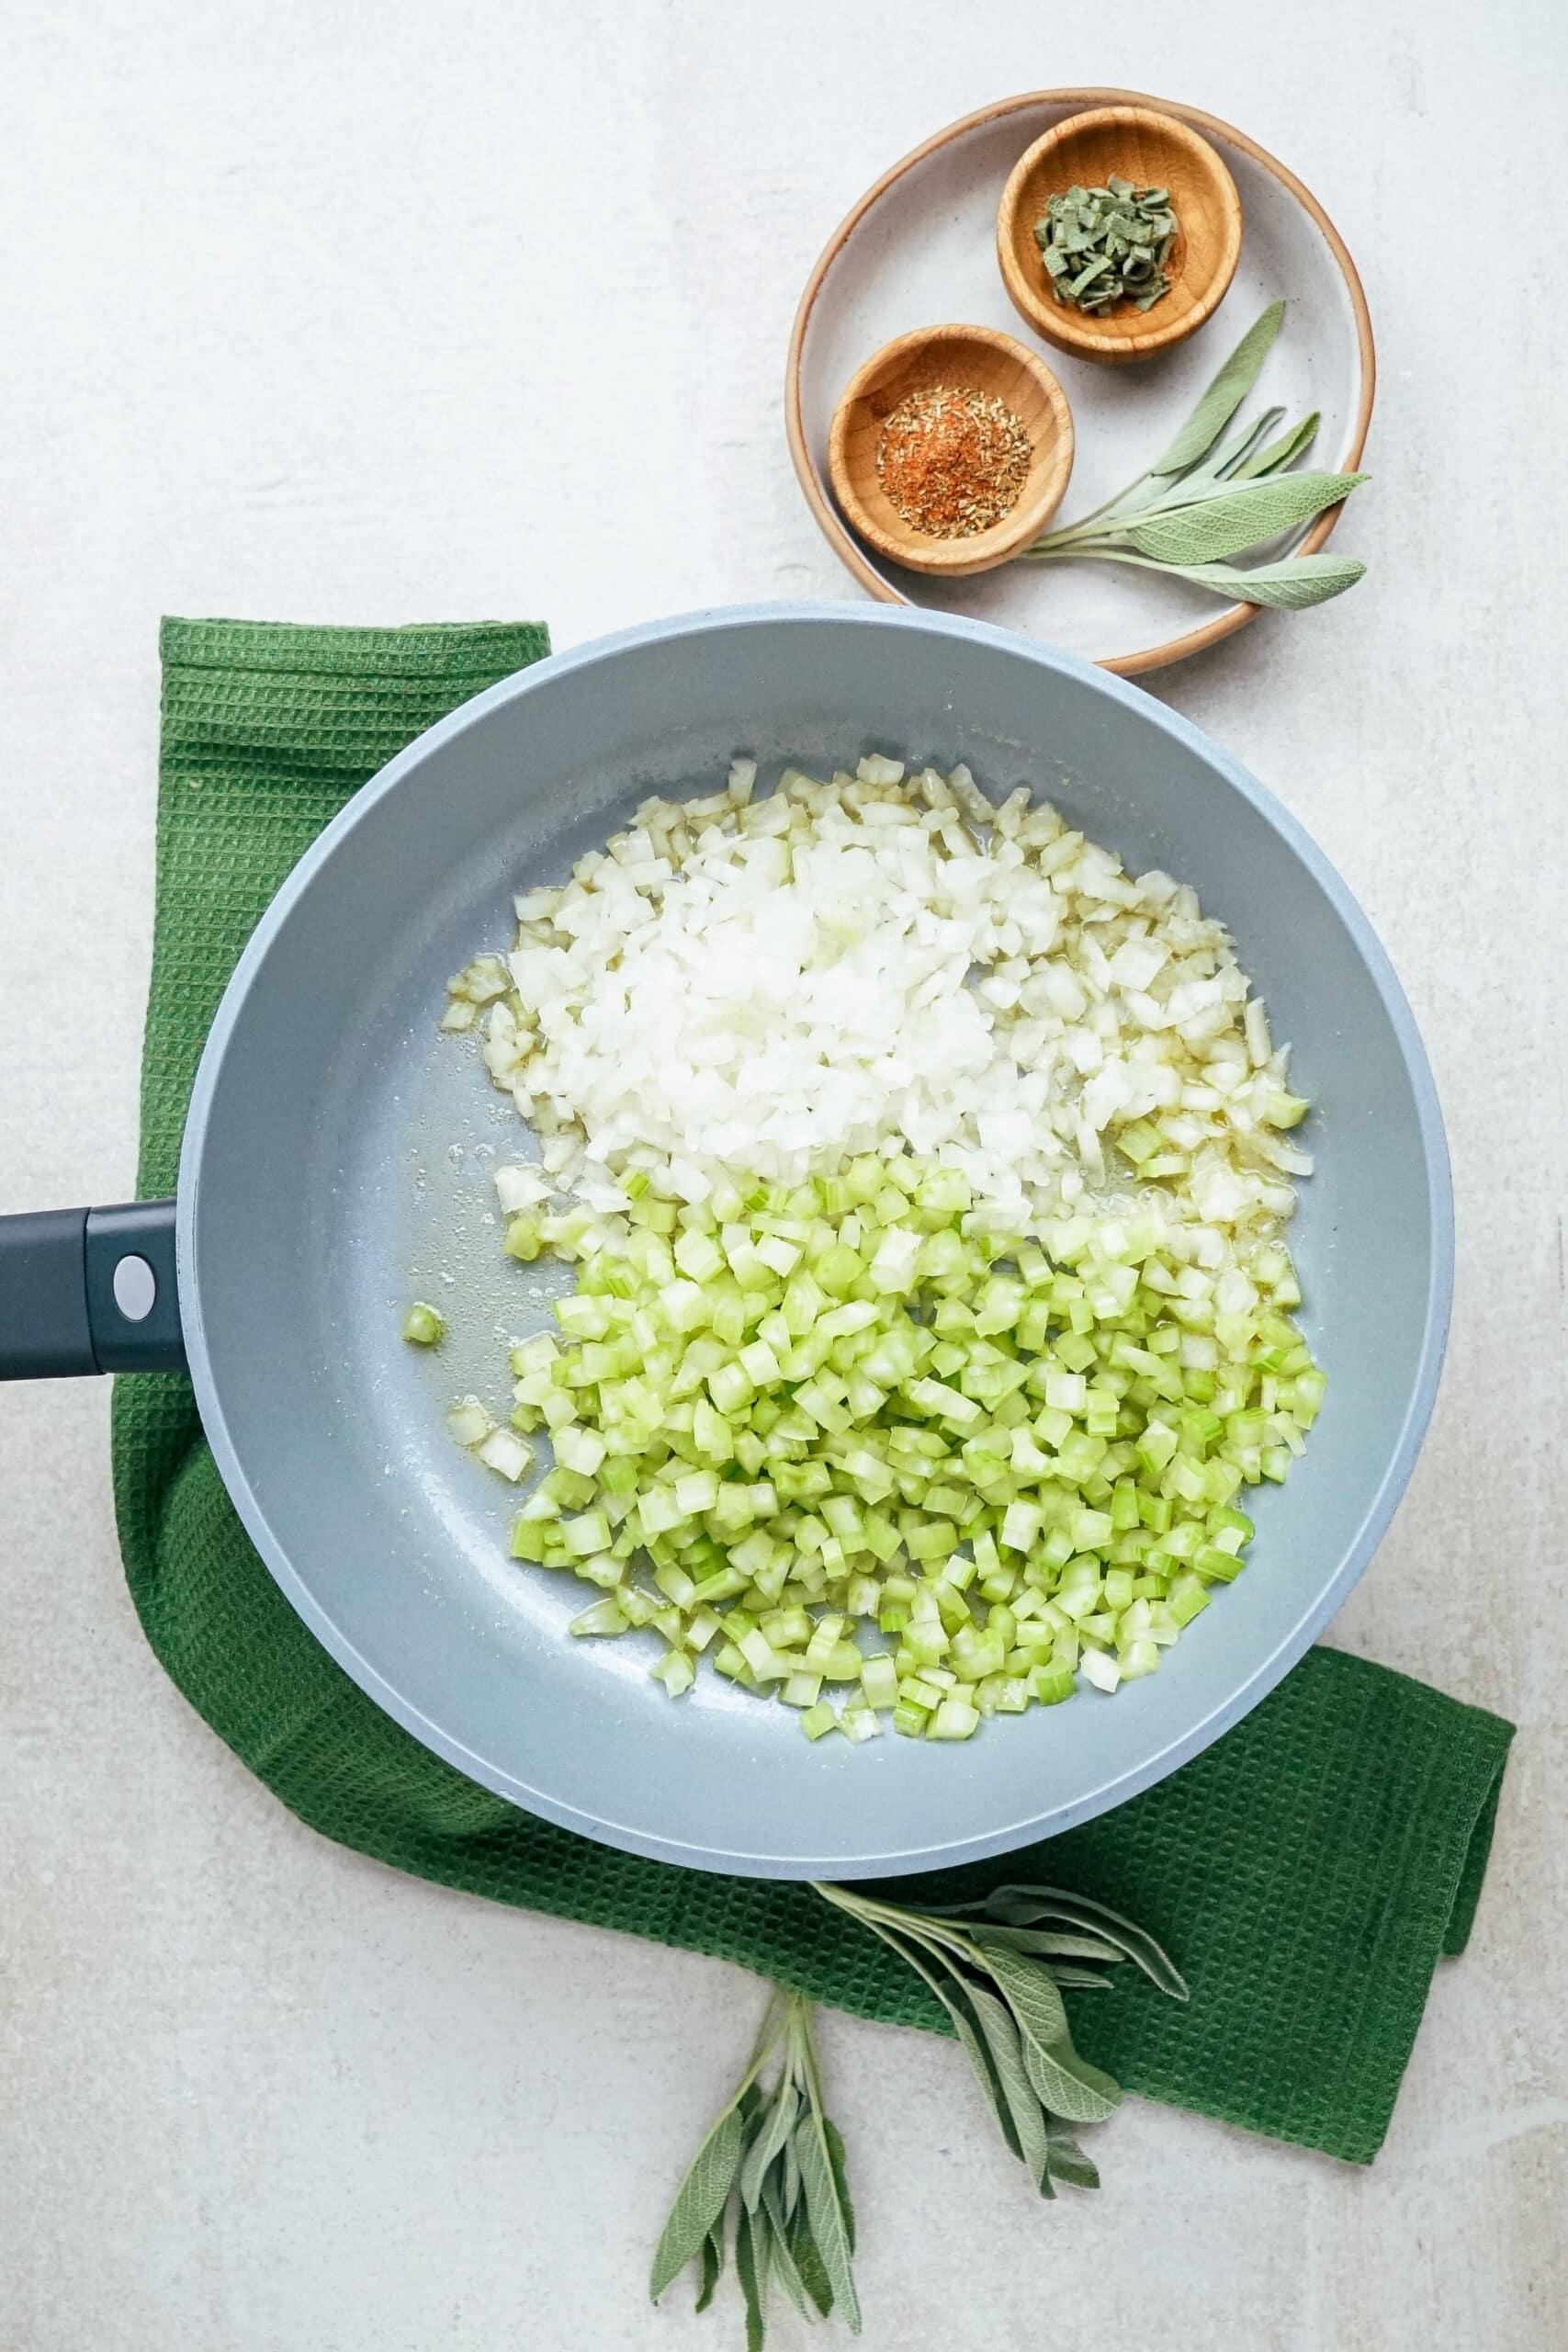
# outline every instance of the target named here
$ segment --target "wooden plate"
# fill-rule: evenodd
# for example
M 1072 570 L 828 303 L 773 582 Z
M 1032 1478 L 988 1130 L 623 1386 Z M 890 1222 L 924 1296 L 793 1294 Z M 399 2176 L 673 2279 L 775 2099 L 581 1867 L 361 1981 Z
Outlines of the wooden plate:
M 838 228 L 810 275 L 795 316 L 786 377 L 786 423 L 795 469 L 818 525 L 852 575 L 878 599 L 952 609 L 1045 639 L 1128 675 L 1167 665 L 1211 645 L 1257 618 L 1257 607 L 1224 605 L 1188 583 L 1111 564 L 1012 564 L 967 579 L 924 578 L 873 554 L 841 520 L 828 481 L 828 447 L 832 414 L 848 379 L 881 343 L 934 321 L 959 316 L 1026 336 L 997 269 L 995 221 L 1002 189 L 1018 157 L 1053 125 L 1085 108 L 1115 104 L 1149 105 L 1191 124 L 1218 148 L 1241 193 L 1242 254 L 1230 292 L 1204 330 L 1165 356 L 1112 370 L 1053 351 L 1048 356 L 1073 408 L 1077 448 L 1072 487 L 1057 520 L 1069 523 L 1134 476 L 1173 429 L 1243 331 L 1277 295 L 1289 302 L 1285 323 L 1244 413 L 1283 402 L 1293 417 L 1317 407 L 1323 415 L 1313 463 L 1351 470 L 1362 455 L 1373 400 L 1376 361 L 1365 298 L 1350 254 L 1315 198 L 1282 164 L 1232 126 L 1192 108 L 1133 91 L 1040 91 L 1003 100 L 958 120 L 913 151 L 875 183 Z M 1338 520 L 1336 509 L 1319 519 L 1295 552 L 1320 548 Z

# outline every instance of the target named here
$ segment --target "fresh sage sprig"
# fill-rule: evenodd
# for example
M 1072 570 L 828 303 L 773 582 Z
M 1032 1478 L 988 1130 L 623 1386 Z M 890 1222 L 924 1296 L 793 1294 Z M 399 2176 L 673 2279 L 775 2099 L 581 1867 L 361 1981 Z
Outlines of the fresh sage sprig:
M 1189 1990 L 1171 1960 L 1149 1935 L 1107 1905 L 1062 1889 L 1008 1883 L 972 1901 L 917 1910 L 820 1882 L 814 1892 L 884 1940 L 925 1983 L 950 2017 L 1007 2144 L 1045 2199 L 1060 2185 L 1096 2189 L 1100 2173 L 1075 2136 L 1077 2128 L 1109 2117 L 1122 2097 L 1115 2080 L 1080 2056 L 1073 2045 L 1062 1990 L 1106 1988 L 1106 1968 L 1131 1960 L 1162 1993 L 1184 2002 Z M 775 1987 L 743 2075 L 684 2175 L 654 2256 L 649 2290 L 655 2301 L 688 2266 L 697 2266 L 696 2310 L 709 2307 L 731 2243 L 746 2314 L 746 2352 L 761 2352 L 773 2281 L 806 2318 L 838 2312 L 857 2335 L 862 2319 L 852 2271 L 856 2230 L 840 2135 L 826 2112 L 811 2004 L 804 1995 Z
M 1081 2057 L 1072 2043 L 1062 1988 L 1104 1989 L 1106 1967 L 1130 1959 L 1167 1996 L 1185 2001 L 1189 1989 L 1169 1958 L 1148 1934 L 1103 1905 L 1064 1890 L 1022 1884 L 1001 1884 L 976 1901 L 917 1911 L 823 1883 L 816 1891 L 859 1920 L 914 1968 L 946 2011 L 976 2075 L 1006 2145 L 1024 2165 L 1041 2195 L 1051 2199 L 1057 2184 L 1097 2188 L 1099 2171 L 1078 2144 L 1072 2127 L 1101 2120 L 1113 2111 L 1122 2094 L 1113 2078 Z
M 1231 600 L 1295 610 L 1337 595 L 1364 576 L 1365 565 L 1355 559 L 1319 553 L 1238 568 L 1225 559 L 1298 529 L 1345 498 L 1367 477 L 1360 473 L 1292 470 L 1316 436 L 1317 412 L 1276 435 L 1284 412 L 1276 406 L 1228 436 L 1231 422 L 1256 381 L 1284 317 L 1285 303 L 1277 300 L 1261 314 L 1221 368 L 1167 449 L 1138 479 L 1080 521 L 1046 534 L 1023 551 L 1021 560 L 1082 560 L 1118 562 L 1180 576 Z
M 747 2352 L 761 2352 L 772 2285 L 775 2279 L 802 2315 L 839 2313 L 855 2334 L 862 2324 L 852 2268 L 855 2231 L 841 2137 L 825 2109 L 811 2005 L 805 1996 L 777 1988 L 770 2002 L 744 2075 L 706 2136 L 680 2186 L 654 2256 L 649 2289 L 654 2301 L 693 2262 L 698 2267 L 696 2309 L 707 2308 L 722 2272 L 732 2228 L 737 2274 L 745 2305 Z

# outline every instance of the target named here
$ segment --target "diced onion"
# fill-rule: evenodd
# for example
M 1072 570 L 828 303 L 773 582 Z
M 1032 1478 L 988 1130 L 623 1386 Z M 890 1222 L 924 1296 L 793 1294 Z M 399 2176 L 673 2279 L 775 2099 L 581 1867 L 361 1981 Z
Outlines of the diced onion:
M 618 1206 L 627 1174 L 666 1175 L 677 1198 L 699 1202 L 738 1169 L 753 1181 L 793 1185 L 867 1153 L 931 1157 L 964 1174 L 988 1228 L 1022 1236 L 1090 1191 L 1117 1195 L 1154 1179 L 1166 1217 L 1255 1238 L 1280 1216 L 1274 1171 L 1306 1172 L 1268 1136 L 1301 1115 L 1260 1003 L 1250 999 L 1227 934 L 1163 873 L 1131 880 L 1114 858 L 1015 794 L 1003 822 L 965 773 L 906 781 L 903 763 L 874 753 L 829 785 L 789 771 L 775 795 L 755 798 L 755 763 L 737 761 L 725 791 L 686 803 L 650 800 L 604 854 L 583 858 L 567 885 L 519 897 L 520 932 L 509 958 L 479 954 L 453 982 L 446 1024 L 468 1025 L 483 1005 L 490 1075 L 545 1126 L 544 1170 L 558 1187 Z M 502 1170 L 496 1181 L 508 1214 L 540 1204 L 527 1171 Z M 1123 1130 L 1151 1139 L 1138 1160 L 1115 1149 Z

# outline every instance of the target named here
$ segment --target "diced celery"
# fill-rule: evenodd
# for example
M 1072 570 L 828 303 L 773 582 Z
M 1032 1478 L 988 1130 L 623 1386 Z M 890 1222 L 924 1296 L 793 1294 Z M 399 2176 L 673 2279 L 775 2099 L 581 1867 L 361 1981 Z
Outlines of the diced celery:
M 900 1703 L 918 1706 L 929 1711 L 939 1703 L 942 1695 L 942 1685 L 919 1675 L 906 1675 L 900 1678 L 897 1687 Z
M 448 1433 L 464 1447 L 475 1447 L 488 1435 L 493 1425 L 489 1412 L 477 1397 L 470 1396 L 458 1400 L 445 1416 Z
M 587 1477 L 592 1477 L 598 1472 L 605 1458 L 606 1448 L 604 1439 L 595 1430 L 574 1425 L 564 1425 L 555 1432 L 553 1441 L 558 1463 L 563 1467 Z
M 1161 1138 L 1156 1129 L 1145 1121 L 1138 1121 L 1122 1127 L 1116 1136 L 1116 1146 L 1124 1157 L 1140 1169 L 1161 1148 Z
M 1128 1608 L 1134 1598 L 1134 1578 L 1128 1570 L 1122 1568 L 1107 1568 L 1103 1577 L 1103 1596 L 1107 1607 L 1114 1611 Z
M 1069 1668 L 1056 1666 L 1040 1666 L 1033 1669 L 1029 1679 L 1035 1701 L 1043 1706 L 1058 1703 L 1071 1697 L 1076 1688 L 1076 1676 Z
M 699 1655 L 704 1652 L 718 1632 L 720 1621 L 711 1608 L 705 1606 L 696 1609 L 688 1619 L 686 1633 L 687 1643 L 694 1652 Z
M 608 1589 L 619 1587 L 626 1563 L 612 1550 L 570 1560 L 571 1572 L 579 1578 Z
M 682 1650 L 671 1646 L 649 1670 L 652 1678 L 662 1682 L 670 1696 L 678 1697 L 691 1689 L 695 1679 L 695 1669 L 690 1657 Z
M 719 1481 L 711 1468 L 687 1472 L 675 1480 L 673 1491 L 675 1501 L 683 1515 L 694 1518 L 714 1508 L 719 1493 Z
M 997 1536 L 1000 1544 L 1015 1552 L 1027 1553 L 1032 1550 L 1041 1532 L 1042 1513 L 1040 1505 L 1019 1498 L 1008 1504 Z
M 1210 1596 L 1201 1577 L 1190 1570 L 1183 1570 L 1173 1578 L 1165 1603 L 1171 1617 L 1179 1627 L 1185 1625 L 1210 1604 Z
M 491 1431 L 475 1449 L 478 1458 L 514 1485 L 525 1476 L 533 1462 L 534 1450 L 510 1428 L 499 1427 Z
M 866 1702 L 874 1708 L 886 1710 L 897 1704 L 899 1696 L 897 1676 L 893 1658 L 885 1652 L 863 1657 L 860 1672 L 862 1686 Z
M 521 1253 L 550 1248 L 578 1261 L 578 1290 L 554 1309 L 562 1340 L 545 1333 L 513 1349 L 514 1423 L 497 1430 L 477 1398 L 455 1408 L 454 1430 L 509 1477 L 527 1467 L 526 1430 L 547 1426 L 557 1460 L 513 1526 L 514 1556 L 573 1571 L 606 1594 L 581 1623 L 612 1632 L 652 1623 L 670 1643 L 659 1678 L 684 1689 L 703 1653 L 728 1676 L 817 1712 L 824 1681 L 852 1686 L 844 1730 L 891 1710 L 901 1731 L 966 1738 L 984 1715 L 1065 1699 L 1078 1668 L 1103 1690 L 1155 1669 L 1159 1652 L 1239 1569 L 1253 1522 L 1233 1506 L 1244 1484 L 1283 1477 L 1322 1402 L 1325 1385 L 1288 1312 L 1301 1296 L 1287 1250 L 1269 1239 L 1213 1259 L 1176 1238 L 1156 1209 L 1063 1216 L 1043 1228 L 1044 1247 L 984 1231 L 962 1177 L 874 1153 L 843 1175 L 794 1185 L 721 1180 L 705 1199 L 622 1182 L 630 1213 L 522 1211 Z M 1117 1138 L 1145 1186 L 1206 1159 L 1203 1121 L 1187 1092 Z M 874 1622 L 899 1647 L 863 1658 L 854 1629 Z M 1230 1064 L 1219 1056 L 1206 1099 L 1224 1103 Z M 658 1597 L 627 1581 L 641 1546 Z
M 571 1557 L 581 1557 L 603 1551 L 611 1541 L 609 1523 L 601 1510 L 592 1510 L 566 1523 L 564 1530 L 565 1548 Z
M 1281 1090 L 1273 1090 L 1266 1097 L 1265 1114 L 1269 1124 L 1278 1128 L 1289 1129 L 1299 1124 L 1310 1108 L 1310 1102 L 1305 1099 L 1292 1095 Z
M 653 1581 L 671 1602 L 679 1610 L 689 1610 L 694 1603 L 695 1587 L 693 1577 L 677 1563 L 669 1563 L 654 1568 Z
M 606 1599 L 585 1610 L 570 1622 L 568 1628 L 570 1634 L 577 1637 L 615 1635 L 626 1630 L 630 1622 L 616 1599 Z
M 845 1621 L 841 1616 L 830 1613 L 823 1616 L 812 1630 L 807 1645 L 807 1655 L 809 1665 L 819 1668 L 836 1647 L 843 1630 Z

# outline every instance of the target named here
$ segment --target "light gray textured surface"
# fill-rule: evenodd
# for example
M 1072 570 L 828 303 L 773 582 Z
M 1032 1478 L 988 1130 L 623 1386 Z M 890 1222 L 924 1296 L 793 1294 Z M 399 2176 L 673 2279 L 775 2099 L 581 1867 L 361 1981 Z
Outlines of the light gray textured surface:
M 1521 1722 L 1475 1941 L 1438 1982 L 1387 2150 L 1366 2176 L 1136 2104 L 1105 2135 L 1106 2190 L 1041 2211 L 989 2143 L 950 2049 L 831 2018 L 824 2042 L 863 2207 L 867 2352 L 1120 2341 L 1190 2352 L 1545 2352 L 1564 2328 L 1568 2064 L 1560 1988 L 1564 1926 L 1562 1283 L 1563 468 L 1542 458 L 1562 405 L 1562 314 L 1523 268 L 1451 311 L 1405 254 L 1417 222 L 1473 157 L 1554 153 L 1566 44 L 1548 0 L 1379 8 L 1323 0 L 1309 29 L 1246 6 L 1170 12 L 1138 0 L 1066 47 L 1022 1 L 592 7 L 148 5 L 75 16 L 25 0 L 11 9 L 0 114 L 0 309 L 8 322 L 0 398 L 0 741 L 7 828 L 0 879 L 0 1201 L 17 1208 L 129 1190 L 150 912 L 159 611 L 363 621 L 546 613 L 563 645 L 660 610 L 843 586 L 799 503 L 781 443 L 778 379 L 797 286 L 825 233 L 870 175 L 942 119 L 1008 88 L 1077 78 L 1153 82 L 1248 128 L 1317 190 L 1363 265 L 1384 368 L 1365 492 L 1340 538 L 1374 567 L 1351 599 L 1253 630 L 1159 687 L 1280 792 L 1338 864 L 1390 945 L 1433 1055 L 1455 1155 L 1461 1272 L 1450 1374 L 1412 1495 L 1335 1636 Z M 645 2256 L 672 2182 L 750 2030 L 758 1989 L 728 1969 L 439 1894 L 336 1851 L 293 1824 L 192 1718 L 139 1642 L 112 1543 L 102 1390 L 83 1384 L 0 1396 L 0 2342 L 7 2352 L 157 2352 L 176 2340 L 243 2352 L 459 2352 L 733 2343 L 735 2321 L 642 2306 Z

